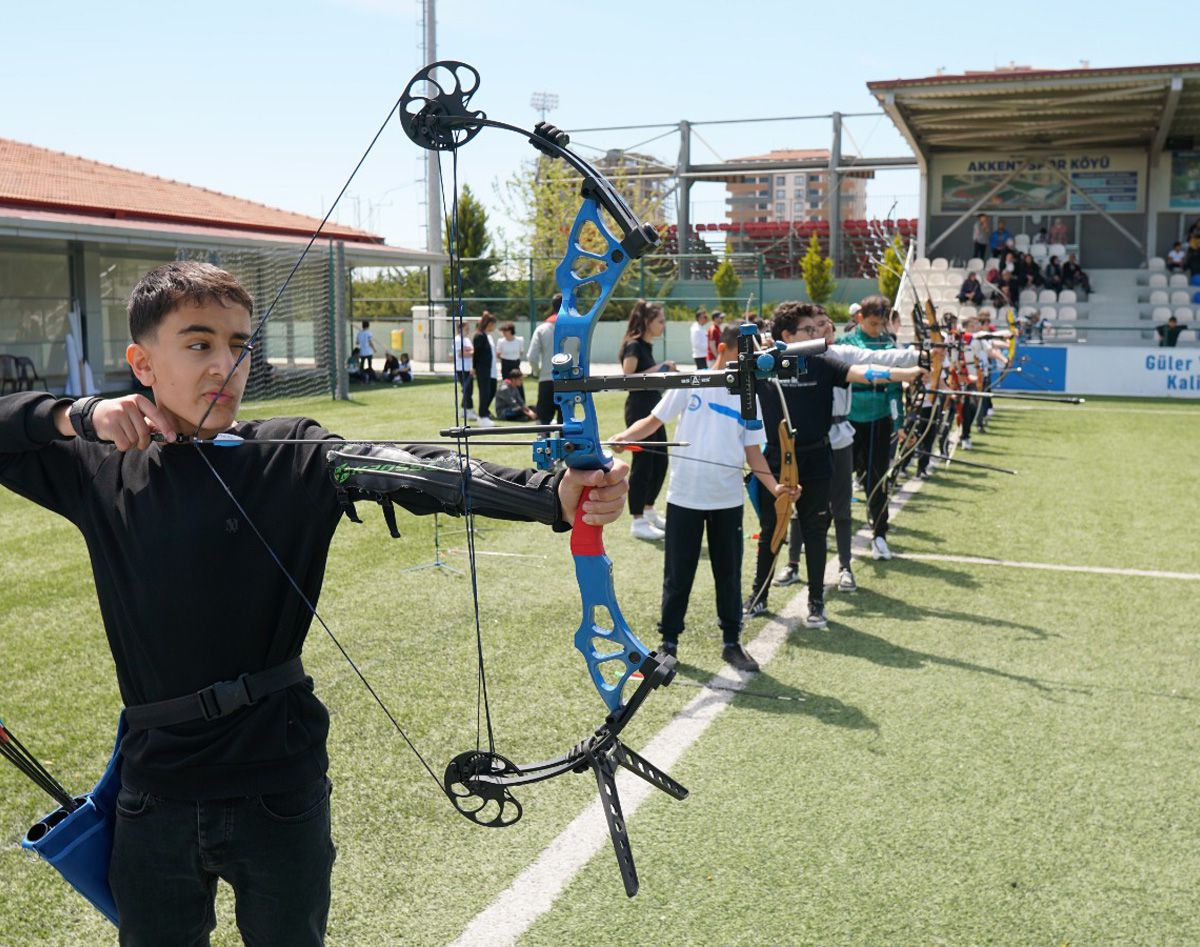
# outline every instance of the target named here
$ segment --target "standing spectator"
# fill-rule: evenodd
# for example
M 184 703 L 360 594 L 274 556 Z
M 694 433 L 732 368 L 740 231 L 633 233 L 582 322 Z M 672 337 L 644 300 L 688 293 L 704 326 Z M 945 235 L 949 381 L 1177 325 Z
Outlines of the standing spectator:
M 1166 268 L 1172 272 L 1180 272 L 1184 270 L 1187 259 L 1187 252 L 1184 250 L 1181 242 L 1176 241 L 1166 257 Z
M 1062 272 L 1063 286 L 1068 289 L 1075 289 L 1077 285 L 1082 288 L 1084 292 L 1090 294 L 1090 282 L 1088 277 L 1076 260 L 1075 253 L 1070 253 L 1067 260 L 1063 265 Z
M 740 645 L 743 620 L 741 603 L 744 503 L 742 467 L 745 463 L 772 498 L 787 494 L 795 500 L 800 490 L 780 485 L 768 467 L 761 450 L 767 439 L 762 427 L 750 428 L 740 418 L 740 398 L 721 388 L 673 389 L 655 406 L 651 414 L 614 437 L 613 441 L 643 441 L 678 417 L 677 437 L 692 446 L 674 453 L 667 495 L 668 510 L 660 630 L 662 638 L 661 652 L 675 657 L 701 555 L 702 538 L 707 530 L 708 556 L 716 590 L 716 612 L 723 639 L 722 659 L 741 671 L 758 671 L 758 666 Z M 714 369 L 722 369 L 730 357 L 736 358 L 738 327 L 725 328 Z
M 490 426 L 491 421 L 490 410 L 491 404 L 496 392 L 495 375 L 496 370 L 494 349 L 490 333 L 498 320 L 485 309 L 477 324 L 476 331 L 472 341 L 473 352 L 472 359 L 472 372 L 479 394 L 478 416 L 481 426 Z
M 356 345 L 360 354 L 360 369 L 364 375 L 373 380 L 374 374 L 372 362 L 374 353 L 374 340 L 373 335 L 370 331 L 370 322 L 365 320 L 361 324 L 361 328 L 356 337 Z
M 667 449 L 663 447 L 637 453 L 632 457 L 628 501 L 632 518 L 631 535 L 638 539 L 653 540 L 664 538 L 666 521 L 658 514 L 653 505 L 661 490 L 668 468 Z M 665 317 L 661 307 L 639 299 L 632 308 L 619 352 L 623 373 L 628 374 L 677 370 L 673 361 L 658 362 L 653 353 L 653 341 L 662 335 L 665 329 Z M 650 414 L 661 399 L 661 392 L 653 390 L 633 390 L 627 394 L 624 413 L 626 426 L 630 427 Z M 665 431 L 660 429 L 646 438 L 651 441 L 666 441 Z
M 455 368 L 455 373 L 461 389 L 461 406 L 463 410 L 463 415 L 466 420 L 477 420 L 478 416 L 473 409 L 472 359 L 473 355 L 473 347 L 471 342 L 467 337 L 467 327 L 465 321 L 460 320 L 458 324 L 458 334 L 453 341 L 453 352 Z
M 956 297 L 959 303 L 970 303 L 976 305 L 982 305 L 984 298 L 983 289 L 975 273 L 970 271 L 964 280 Z
M 506 380 L 514 369 L 519 371 L 521 366 L 521 359 L 524 348 L 524 338 L 515 334 L 515 325 L 511 322 L 506 322 L 500 326 L 501 338 L 496 345 L 496 353 L 500 361 L 500 372 L 501 378 Z
M 690 328 L 690 341 L 695 367 L 702 370 L 708 367 L 709 338 L 706 326 L 709 318 L 704 308 L 700 307 L 697 311 L 694 322 Z
M 1003 220 L 997 220 L 997 225 L 995 230 L 991 234 L 989 240 L 989 246 L 992 256 L 1001 257 L 1011 237 L 1011 235 L 1007 229 Z
M 563 300 L 560 292 L 552 298 L 550 308 L 544 320 L 534 330 L 526 356 L 532 372 L 536 373 L 539 379 L 536 409 L 539 423 L 548 424 L 554 421 L 556 414 L 560 424 L 562 420 L 561 410 L 557 408 L 554 398 L 552 368 L 552 360 L 554 353 L 554 325 Z
M 1049 242 L 1052 244 L 1059 244 L 1066 245 L 1069 239 L 1067 226 L 1062 218 L 1056 218 L 1049 232 Z
M 990 226 L 988 214 L 978 214 L 972 229 L 972 239 L 973 243 L 972 256 L 985 261 L 988 255 L 988 245 L 990 234 Z
M 1057 292 L 1062 289 L 1063 283 L 1063 272 L 1061 264 L 1057 256 L 1051 256 L 1045 267 L 1043 274 L 1043 281 L 1046 288 L 1055 290 Z
M 502 383 L 496 397 L 496 412 L 499 419 L 507 421 L 534 420 L 538 417 L 535 412 L 525 404 L 522 373 L 518 367 L 509 371 Z
M 1185 268 L 1192 274 L 1200 273 L 1200 231 L 1197 231 L 1197 225 L 1193 225 L 1192 231 L 1189 236 Z
M 1178 338 L 1183 329 L 1178 324 L 1176 317 L 1172 315 L 1168 319 L 1167 324 L 1156 327 L 1156 332 L 1159 338 L 1159 347 L 1176 347 Z
M 715 310 L 711 317 L 711 324 L 707 332 L 708 344 L 706 358 L 708 364 L 714 363 L 718 354 L 721 339 L 724 316 L 723 311 Z

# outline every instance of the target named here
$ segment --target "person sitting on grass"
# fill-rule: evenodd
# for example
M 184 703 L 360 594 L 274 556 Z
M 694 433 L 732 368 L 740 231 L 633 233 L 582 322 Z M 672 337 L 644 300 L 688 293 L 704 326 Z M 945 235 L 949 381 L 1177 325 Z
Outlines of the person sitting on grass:
M 396 374 L 399 381 L 403 384 L 408 384 L 413 380 L 412 365 L 409 353 L 403 351 L 400 355 Z
M 348 446 L 311 419 L 236 420 L 250 370 L 253 300 L 233 276 L 205 262 L 177 261 L 153 269 L 136 284 L 129 302 L 128 364 L 154 397 L 60 399 L 41 391 L 0 396 L 0 484 L 74 523 L 91 551 L 96 591 L 130 730 L 121 744 L 121 779 L 108 877 L 119 914 L 121 944 L 202 944 L 216 925 L 214 907 L 218 878 L 235 889 L 238 926 L 253 943 L 314 947 L 325 941 L 335 849 L 331 838 L 327 740 L 331 720 L 299 660 L 315 612 L 333 536 L 349 501 L 385 498 L 415 513 L 463 512 L 468 500 L 474 513 L 569 529 L 585 487 L 594 487 L 582 509 L 585 523 L 611 523 L 625 507 L 627 467 L 616 460 L 611 471 L 544 473 L 472 461 L 471 494 L 465 492 L 463 459 L 441 447 Z M 232 448 L 175 443 L 181 433 L 208 439 L 225 432 L 269 443 Z M 200 692 L 232 692 L 235 678 L 248 700 L 231 707 L 204 703 Z M 369 471 L 383 465 L 393 472 L 385 479 Z
M 709 560 L 716 589 L 717 618 L 723 637 L 722 659 L 741 671 L 757 671 L 759 666 L 740 644 L 742 626 L 741 589 L 744 501 L 742 467 L 746 463 L 768 493 L 775 497 L 786 493 L 796 499 L 798 490 L 781 485 L 766 464 L 760 447 L 767 441 L 761 427 L 748 425 L 740 416 L 740 397 L 721 388 L 675 389 L 654 405 L 649 416 L 636 421 L 614 437 L 614 450 L 624 450 L 617 442 L 644 441 L 678 417 L 677 438 L 691 445 L 674 451 L 668 487 L 663 588 L 659 629 L 663 640 L 658 651 L 675 657 L 700 557 L 702 540 L 707 530 Z M 723 329 L 712 369 L 721 370 L 730 358 L 736 358 L 740 328 L 734 324 Z
M 526 405 L 524 396 L 523 377 L 519 368 L 512 368 L 508 373 L 500 387 L 495 400 L 496 413 L 499 418 L 506 421 L 537 420 L 537 413 Z
M 387 351 L 385 354 L 385 359 L 382 372 L 382 377 L 385 382 L 392 383 L 399 368 L 399 360 L 394 353 Z

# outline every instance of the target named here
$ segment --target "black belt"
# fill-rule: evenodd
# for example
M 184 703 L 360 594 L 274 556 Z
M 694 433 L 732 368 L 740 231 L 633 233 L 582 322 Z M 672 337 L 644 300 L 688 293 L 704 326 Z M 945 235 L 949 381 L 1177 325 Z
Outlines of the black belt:
M 282 664 L 251 674 L 242 674 L 235 680 L 219 682 L 185 696 L 125 708 L 125 719 L 131 731 L 164 727 L 201 720 L 211 721 L 228 715 L 263 698 L 300 682 L 306 677 L 301 658 L 298 656 Z
M 848 420 L 848 416 L 842 415 L 834 415 L 831 419 L 831 424 L 840 424 L 845 422 Z
M 813 451 L 829 446 L 829 438 L 826 436 L 819 440 L 808 444 L 794 446 L 794 452 L 799 453 Z

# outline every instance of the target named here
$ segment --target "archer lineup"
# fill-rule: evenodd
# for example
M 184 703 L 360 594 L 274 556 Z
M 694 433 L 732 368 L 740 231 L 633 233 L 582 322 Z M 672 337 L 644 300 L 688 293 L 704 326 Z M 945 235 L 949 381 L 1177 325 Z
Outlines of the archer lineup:
M 690 372 L 656 361 L 647 343 L 662 312 L 639 302 L 621 353 L 625 372 L 611 377 L 592 373 L 592 333 L 626 267 L 658 246 L 659 234 L 553 125 L 520 128 L 471 109 L 480 75 L 464 62 L 441 62 L 419 71 L 390 112 L 418 148 L 453 154 L 487 129 L 517 133 L 548 158 L 565 161 L 582 179 L 581 200 L 556 276 L 561 296 L 552 325 L 552 390 L 558 423 L 473 427 L 452 384 L 454 424 L 439 441 L 348 440 L 310 418 L 238 419 L 252 358 L 288 282 L 261 308 L 235 277 L 210 263 L 176 261 L 145 272 L 129 297 L 127 363 L 146 393 L 75 399 L 28 391 L 0 397 L 0 484 L 75 524 L 86 541 L 123 707 L 110 765 L 91 792 L 73 797 L 10 730 L 0 726 L 0 754 L 51 797 L 57 809 L 32 827 L 25 841 L 118 928 L 122 945 L 204 944 L 215 925 L 214 898 L 218 877 L 238 894 L 238 926 L 249 943 L 323 944 L 334 893 L 328 742 L 337 735 L 301 655 L 313 622 L 329 636 L 451 809 L 481 827 L 509 827 L 523 816 L 518 793 L 530 784 L 577 772 L 596 781 L 625 894 L 635 895 L 640 884 L 615 778 L 622 768 L 679 801 L 689 790 L 622 741 L 625 728 L 657 688 L 670 685 L 689 642 L 683 622 L 706 534 L 725 662 L 741 675 L 760 670 L 740 638 L 746 625 L 767 613 L 771 589 L 807 579 L 806 626 L 826 629 L 827 537 L 832 524 L 837 561 L 832 593 L 853 595 L 854 493 L 860 490 L 872 557 L 888 560 L 889 500 L 903 477 L 926 478 L 987 428 L 997 382 L 1018 366 L 1015 329 L 944 317 L 918 285 L 913 313 L 897 313 L 886 296 L 865 297 L 842 332 L 819 304 L 781 302 L 766 321 L 747 315 L 715 335 L 706 364 Z M 492 725 L 474 580 L 481 711 L 474 743 L 443 764 L 430 760 L 341 643 L 318 609 L 329 546 L 339 523 L 375 503 L 394 533 L 397 506 L 407 512 L 529 521 L 569 535 L 583 618 L 573 637 L 598 698 L 595 726 L 549 759 L 521 763 L 506 756 Z M 665 543 L 662 619 L 650 642 L 623 617 L 602 532 L 630 507 L 639 537 Z M 180 593 L 225 575 L 259 575 L 254 595 L 230 612 L 219 596 L 194 596 L 179 610 Z M 637 407 L 621 432 L 603 431 L 593 393 L 624 390 Z M 514 469 L 472 456 L 489 443 L 528 435 L 532 464 Z M 742 526 L 747 492 L 759 521 L 753 583 L 742 588 Z M 666 520 L 640 498 L 670 465 Z M 898 345 L 900 319 L 911 315 L 915 344 Z M 678 420 L 673 442 L 662 429 Z M 460 264 L 451 254 L 451 285 Z

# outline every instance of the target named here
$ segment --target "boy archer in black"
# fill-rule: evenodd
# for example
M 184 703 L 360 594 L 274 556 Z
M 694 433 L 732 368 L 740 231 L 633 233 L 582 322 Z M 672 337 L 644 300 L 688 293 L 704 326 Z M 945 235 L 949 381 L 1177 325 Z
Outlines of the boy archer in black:
M 298 660 L 320 595 L 330 541 L 349 499 L 387 500 L 415 513 L 463 513 L 462 467 L 453 453 L 439 447 L 355 448 L 408 467 L 385 496 L 330 478 L 326 456 L 344 443 L 309 418 L 236 421 L 251 362 L 237 357 L 252 336 L 250 297 L 232 276 L 206 263 L 174 262 L 149 272 L 131 294 L 128 364 L 154 395 L 72 401 L 37 391 L 0 397 L 0 484 L 74 522 L 85 538 L 130 732 L 122 745 L 122 776 L 110 880 L 120 915 L 121 944 L 204 944 L 215 925 L 213 902 L 218 877 L 230 882 L 236 893 L 238 926 L 248 943 L 320 944 L 324 941 L 334 850 L 329 831 L 328 714 Z M 554 475 L 473 461 L 471 508 L 480 515 L 537 521 L 567 531 L 584 487 L 593 486 L 584 518 L 600 525 L 618 519 L 625 502 L 627 467 Z M 209 439 L 221 432 L 249 440 L 299 440 L 313 443 L 230 448 L 172 443 L 181 433 Z M 250 681 L 235 700 L 227 683 L 241 679 Z M 280 559 L 272 568 L 256 528 Z M 214 485 L 214 473 L 229 487 L 229 497 Z

